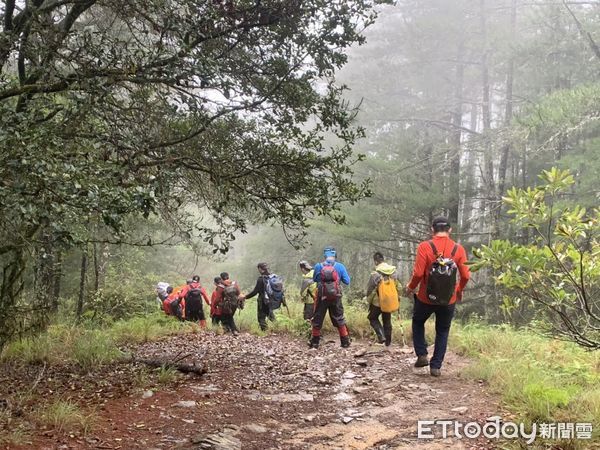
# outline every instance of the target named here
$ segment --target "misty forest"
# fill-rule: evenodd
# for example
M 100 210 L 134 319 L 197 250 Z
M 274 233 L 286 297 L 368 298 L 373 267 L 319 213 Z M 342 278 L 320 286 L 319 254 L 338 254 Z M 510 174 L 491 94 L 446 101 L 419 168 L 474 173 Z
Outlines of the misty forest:
M 10 449 L 522 449 L 600 449 L 600 1 L 592 0 L 5 0 L 0 3 L 0 447 Z M 440 426 L 424 437 L 420 422 L 442 418 L 479 427 L 513 421 L 531 434 L 444 433 Z

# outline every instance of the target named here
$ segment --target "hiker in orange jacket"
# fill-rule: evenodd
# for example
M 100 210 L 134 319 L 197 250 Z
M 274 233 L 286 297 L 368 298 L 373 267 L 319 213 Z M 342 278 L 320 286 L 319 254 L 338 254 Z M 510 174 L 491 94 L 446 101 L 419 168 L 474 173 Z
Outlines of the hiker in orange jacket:
M 413 342 L 417 359 L 414 367 L 425 367 L 430 365 L 430 375 L 435 376 L 440 376 L 447 345 L 451 323 L 454 315 L 456 302 L 461 300 L 464 289 L 470 277 L 470 272 L 467 264 L 467 256 L 464 248 L 449 237 L 452 230 L 449 220 L 444 217 L 436 217 L 432 223 L 432 239 L 420 243 L 417 249 L 417 254 L 412 278 L 406 289 L 408 295 L 412 294 L 414 298 L 414 307 L 412 321 Z M 425 337 L 425 322 L 433 313 L 436 317 L 435 328 L 436 332 L 434 352 L 430 362 L 427 356 L 427 345 Z M 456 284 L 456 275 L 459 275 L 459 280 Z
M 202 298 L 210 307 L 210 301 L 205 289 L 201 286 L 199 276 L 195 274 L 192 278 L 192 283 L 187 285 L 179 294 L 179 299 L 185 299 L 185 316 L 187 321 L 197 321 L 203 329 L 206 325 L 206 321 L 202 303 Z
M 215 288 L 211 296 L 210 310 L 210 314 L 212 321 L 212 325 L 218 325 L 221 321 L 221 317 L 222 313 L 220 305 L 217 300 L 219 286 L 221 285 L 222 281 L 221 277 L 215 277 L 214 282 Z
M 182 308 L 181 301 L 179 297 L 179 293 L 174 291 L 173 287 L 169 286 L 166 290 L 167 295 L 168 294 L 167 298 L 163 302 L 163 309 L 166 314 L 174 316 L 183 321 Z

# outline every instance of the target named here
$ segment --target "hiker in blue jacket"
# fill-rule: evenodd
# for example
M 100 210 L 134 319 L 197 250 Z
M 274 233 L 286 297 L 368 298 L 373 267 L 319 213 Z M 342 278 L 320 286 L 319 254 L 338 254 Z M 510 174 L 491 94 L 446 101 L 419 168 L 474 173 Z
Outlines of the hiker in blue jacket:
M 342 283 L 347 286 L 350 284 L 351 279 L 345 266 L 341 263 L 336 261 L 337 251 L 332 247 L 325 247 L 324 252 L 325 260 L 321 263 L 317 263 L 314 268 L 314 274 L 313 279 L 317 284 L 317 297 L 315 303 L 315 309 L 312 321 L 312 335 L 310 343 L 310 348 L 319 348 L 321 330 L 326 313 L 328 312 L 333 325 L 338 329 L 340 338 L 341 346 L 345 348 L 350 346 L 350 342 L 348 330 L 345 321 L 342 300 Z

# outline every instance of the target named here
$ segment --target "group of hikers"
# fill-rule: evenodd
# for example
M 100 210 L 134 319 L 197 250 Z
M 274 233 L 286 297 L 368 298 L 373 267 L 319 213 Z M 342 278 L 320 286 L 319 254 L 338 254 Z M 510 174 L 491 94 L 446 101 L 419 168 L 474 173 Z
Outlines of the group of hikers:
M 222 324 L 225 330 L 237 335 L 238 331 L 234 319 L 234 314 L 238 308 L 243 308 L 244 300 L 237 282 L 231 280 L 227 272 L 223 272 L 217 277 L 213 281 L 215 287 L 209 300 L 206 289 L 200 283 L 199 275 L 194 275 L 191 279 L 187 280 L 185 285 L 175 288 L 164 282 L 158 284 L 156 290 L 164 312 L 181 320 L 197 322 L 202 328 L 206 327 L 206 318 L 203 305 L 203 300 L 210 309 L 210 316 L 214 325 Z
M 418 244 L 412 277 L 406 286 L 402 285 L 395 266 L 387 263 L 381 251 L 373 254 L 374 268 L 367 283 L 366 296 L 369 306 L 368 319 L 379 343 L 389 347 L 392 341 L 392 314 L 399 310 L 402 295 L 413 299 L 412 328 L 413 344 L 417 359 L 414 367 L 430 367 L 430 375 L 440 377 L 456 303 L 460 300 L 470 276 L 465 249 L 450 238 L 451 224 L 446 217 L 437 217 L 431 223 L 432 238 Z M 183 320 L 197 321 L 201 327 L 206 327 L 203 300 L 210 309 L 210 316 L 214 324 L 221 324 L 227 332 L 238 333 L 234 318 L 235 310 L 243 308 L 246 300 L 258 296 L 257 307 L 257 317 L 260 328 L 264 331 L 268 328 L 268 320 L 275 321 L 274 310 L 286 305 L 282 278 L 270 271 L 267 263 L 262 262 L 257 265 L 259 275 L 253 291 L 243 295 L 236 281 L 231 280 L 229 274 L 224 272 L 214 279 L 214 289 L 210 299 L 197 274 L 183 286 L 175 288 L 159 282 L 157 290 L 164 312 Z M 299 261 L 299 268 L 302 273 L 300 297 L 304 304 L 303 317 L 311 325 L 309 346 L 316 349 L 320 346 L 321 330 L 327 312 L 333 325 L 338 330 L 341 347 L 350 347 L 349 331 L 345 319 L 342 299 L 344 286 L 350 286 L 351 278 L 345 266 L 337 260 L 337 253 L 334 247 L 325 247 L 322 261 L 313 266 L 307 261 Z M 435 313 L 435 343 L 433 355 L 429 360 L 425 331 L 425 322 Z

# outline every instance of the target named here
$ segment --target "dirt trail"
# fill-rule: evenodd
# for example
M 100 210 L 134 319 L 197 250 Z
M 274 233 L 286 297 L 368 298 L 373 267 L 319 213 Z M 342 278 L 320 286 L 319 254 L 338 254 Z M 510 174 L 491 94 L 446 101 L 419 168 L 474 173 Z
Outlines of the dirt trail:
M 133 389 L 130 394 L 108 400 L 99 410 L 96 428 L 86 438 L 50 435 L 35 440 L 37 448 L 142 449 L 271 449 L 383 449 L 494 448 L 493 444 L 482 441 L 452 439 L 427 441 L 416 439 L 416 419 L 457 418 L 464 422 L 481 421 L 499 411 L 495 399 L 486 393 L 482 385 L 458 378 L 458 371 L 469 362 L 449 353 L 442 377 L 433 379 L 426 371 L 416 372 L 411 349 L 392 346 L 390 351 L 367 342 L 355 342 L 349 350 L 340 348 L 337 339 L 326 340 L 319 350 L 308 350 L 305 341 L 280 335 L 260 337 L 244 333 L 237 337 L 208 332 L 174 337 L 138 347 L 137 356 L 171 359 L 183 349 L 193 354 L 187 361 L 199 360 L 209 371 L 201 377 L 180 375 L 177 382 L 150 392 Z

